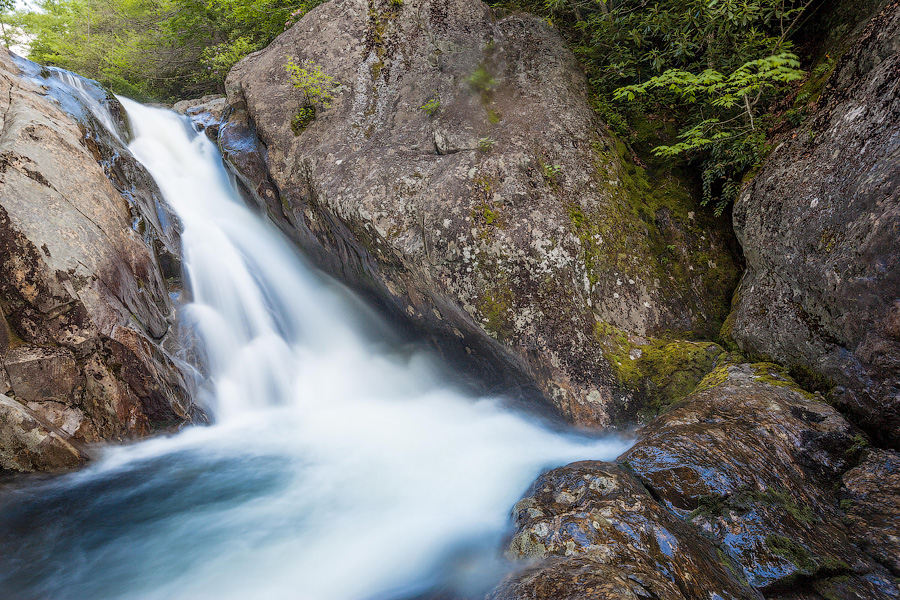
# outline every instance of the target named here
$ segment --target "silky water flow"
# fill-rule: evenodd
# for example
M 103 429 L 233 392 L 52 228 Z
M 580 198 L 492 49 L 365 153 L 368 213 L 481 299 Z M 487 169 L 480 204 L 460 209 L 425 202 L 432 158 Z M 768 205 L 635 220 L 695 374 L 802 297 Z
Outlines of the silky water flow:
M 481 593 L 504 573 L 501 545 L 513 506 L 541 470 L 583 459 L 611 459 L 628 447 L 618 438 L 593 438 L 552 430 L 533 417 L 504 407 L 497 398 L 475 397 L 452 384 L 426 352 L 400 352 L 374 338 L 363 324 L 373 319 L 341 289 L 310 269 L 278 230 L 247 207 L 231 183 L 216 147 L 179 115 L 123 99 L 133 130 L 132 153 L 144 164 L 183 223 L 183 263 L 192 301 L 181 309 L 205 360 L 205 391 L 215 423 L 128 445 L 106 447 L 92 464 L 79 472 L 22 483 L 0 494 L 0 597 L 7 599 L 114 599 L 366 600 L 423 597 L 435 589 L 462 596 Z

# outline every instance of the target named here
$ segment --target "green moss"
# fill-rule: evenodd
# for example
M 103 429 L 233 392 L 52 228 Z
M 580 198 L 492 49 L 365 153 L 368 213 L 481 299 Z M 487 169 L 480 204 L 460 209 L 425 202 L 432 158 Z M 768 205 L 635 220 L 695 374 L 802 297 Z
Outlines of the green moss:
M 779 535 L 770 535 L 765 538 L 765 545 L 771 552 L 786 559 L 802 571 L 811 572 L 815 566 L 810 553 L 807 549 L 793 539 Z
M 490 108 L 486 108 L 489 123 L 494 124 L 499 124 L 502 119 L 502 114 Z
M 482 239 L 489 237 L 493 227 L 505 227 L 501 206 L 494 201 L 494 189 L 497 183 L 494 177 L 484 174 L 480 174 L 473 179 L 473 204 L 470 215 L 474 224 L 480 226 Z
M 493 225 L 499 218 L 497 211 L 493 210 L 491 206 L 486 204 L 478 204 L 473 208 L 472 215 L 474 220 L 479 221 L 488 226 Z
M 752 365 L 755 375 L 755 380 L 774 386 L 787 388 L 801 395 L 805 398 L 811 400 L 819 401 L 820 398 L 799 386 L 787 373 L 781 366 L 770 362 L 763 362 Z
M 737 491 L 728 495 L 703 495 L 698 500 L 698 507 L 689 515 L 688 521 L 698 516 L 713 517 L 725 516 L 730 513 L 744 514 L 751 511 L 754 506 L 776 507 L 782 509 L 796 521 L 803 524 L 811 524 L 818 521 L 812 508 L 807 505 L 799 504 L 792 493 L 787 488 L 777 488 L 761 491 L 748 489 Z
M 720 548 L 716 548 L 716 552 L 720 563 L 727 569 L 736 580 L 741 582 L 749 589 L 750 585 L 746 579 L 743 571 L 727 553 Z
M 483 94 L 487 94 L 493 91 L 496 87 L 498 82 L 489 72 L 486 64 L 482 63 L 476 69 L 467 80 L 472 89 Z
M 723 322 L 719 332 L 719 340 L 726 349 L 732 352 L 738 352 L 739 348 L 733 338 L 733 330 L 736 318 L 736 308 L 733 308 Z
M 644 399 L 646 416 L 655 416 L 674 403 L 690 394 L 701 380 L 714 368 L 717 359 L 723 352 L 722 348 L 711 342 L 694 342 L 679 340 L 654 339 L 640 345 L 632 342 L 625 332 L 605 323 L 599 322 L 595 324 L 595 336 L 601 343 L 604 355 L 616 374 L 619 384 L 640 394 Z
M 513 327 L 511 305 L 513 300 L 510 288 L 501 281 L 492 289 L 488 290 L 479 297 L 477 302 L 476 307 L 483 316 L 482 326 L 496 339 L 500 341 L 508 339 L 513 331 Z
M 860 432 L 852 438 L 852 444 L 844 453 L 845 458 L 853 465 L 857 465 L 862 462 L 866 453 L 870 446 L 869 442 Z
M 564 199 L 573 218 L 573 227 L 580 240 L 588 279 L 593 284 L 613 271 L 639 280 L 655 279 L 663 289 L 664 296 L 690 302 L 697 297 L 696 286 L 700 283 L 704 289 L 703 310 L 689 329 L 669 332 L 672 337 L 714 337 L 727 315 L 728 308 L 722 299 L 729 298 L 738 283 L 739 270 L 721 242 L 713 242 L 714 230 L 722 229 L 721 239 L 732 234 L 697 207 L 697 190 L 677 171 L 660 164 L 638 164 L 627 144 L 618 139 L 609 140 L 612 144 L 600 139 L 594 141 L 594 180 L 605 202 L 602 206 L 588 210 L 571 199 Z M 648 125 L 646 136 L 656 127 Z
M 707 374 L 698 384 L 694 389 L 694 393 L 698 393 L 718 386 L 724 383 L 728 380 L 729 374 L 728 364 L 718 367 Z
M 789 367 L 787 371 L 788 375 L 803 389 L 813 392 L 820 392 L 823 396 L 827 396 L 834 388 L 836 384 L 828 378 L 814 370 L 799 364 L 796 364 Z
M 797 503 L 793 494 L 786 488 L 779 488 L 777 489 L 771 489 L 758 493 L 754 496 L 759 502 L 782 508 L 797 521 L 801 523 L 808 524 L 814 523 L 818 521 L 811 507 L 807 505 L 802 505 Z

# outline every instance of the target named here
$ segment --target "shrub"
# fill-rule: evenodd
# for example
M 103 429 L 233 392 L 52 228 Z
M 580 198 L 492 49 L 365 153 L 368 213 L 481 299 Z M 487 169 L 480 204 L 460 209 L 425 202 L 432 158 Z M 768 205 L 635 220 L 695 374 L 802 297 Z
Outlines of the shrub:
M 420 108 L 430 116 L 434 116 L 440 109 L 441 104 L 438 98 L 432 98 L 423 105 Z
M 292 85 L 303 93 L 305 101 L 303 106 L 312 107 L 318 105 L 324 108 L 329 108 L 337 93 L 340 86 L 335 82 L 334 78 L 324 73 L 321 67 L 308 58 L 299 65 L 291 58 L 284 66 L 290 76 Z
M 495 144 L 495 140 L 490 137 L 484 137 L 478 140 L 477 148 L 481 153 L 486 153 L 491 151 Z

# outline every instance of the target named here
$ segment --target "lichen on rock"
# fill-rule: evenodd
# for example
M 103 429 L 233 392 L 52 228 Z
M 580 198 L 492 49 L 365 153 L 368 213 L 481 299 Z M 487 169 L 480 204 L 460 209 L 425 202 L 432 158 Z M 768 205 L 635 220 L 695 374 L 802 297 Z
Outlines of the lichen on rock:
M 900 440 L 900 329 L 893 324 L 900 322 L 900 161 L 898 154 L 900 99 L 894 87 L 900 72 L 900 5 L 895 0 L 869 23 L 862 35 L 837 63 L 808 124 L 780 144 L 752 182 L 744 190 L 734 209 L 734 225 L 748 262 L 727 331 L 743 352 L 805 371 L 830 387 L 830 399 L 883 444 L 896 447 Z
M 724 316 L 737 269 L 726 243 L 695 217 L 690 193 L 673 182 L 652 185 L 596 117 L 588 104 L 585 78 L 561 38 L 537 18 L 519 14 L 497 17 L 482 2 L 413 0 L 399 4 L 381 0 L 334 0 L 313 10 L 269 46 L 238 63 L 225 81 L 232 115 L 222 127 L 223 137 L 233 128 L 258 133 L 261 145 L 223 143 L 229 163 L 251 189 L 273 189 L 280 202 L 267 204 L 268 211 L 318 263 L 433 340 L 446 356 L 461 356 L 487 380 L 507 388 L 531 381 L 569 421 L 592 426 L 624 425 L 636 413 L 655 401 L 622 380 L 604 355 L 603 341 L 594 334 L 599 323 L 638 335 L 671 339 L 715 334 Z M 298 136 L 289 125 L 300 100 L 282 67 L 289 57 L 318 63 L 342 86 L 337 98 Z

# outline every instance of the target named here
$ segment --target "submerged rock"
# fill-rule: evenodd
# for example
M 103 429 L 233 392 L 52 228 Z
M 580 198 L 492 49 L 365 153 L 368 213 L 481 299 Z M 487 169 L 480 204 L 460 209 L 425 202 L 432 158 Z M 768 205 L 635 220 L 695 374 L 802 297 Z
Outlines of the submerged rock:
M 833 401 L 883 444 L 900 447 L 900 97 L 895 86 L 900 74 L 900 3 L 892 1 L 870 22 L 861 38 L 839 61 L 810 124 L 779 146 L 741 196 L 734 210 L 734 225 L 747 259 L 747 270 L 740 287 L 730 327 L 725 329 L 745 352 L 765 356 L 806 373 L 824 390 L 830 388 Z
M 224 118 L 227 107 L 226 98 L 220 95 L 209 95 L 198 99 L 178 101 L 173 107 L 173 111 L 189 117 L 210 139 L 214 140 L 218 138 L 220 125 Z
M 693 212 L 689 192 L 673 182 L 651 190 L 621 144 L 610 136 L 587 104 L 585 78 L 561 38 L 539 19 L 521 14 L 498 18 L 481 2 L 469 0 L 334 0 L 316 8 L 264 50 L 248 56 L 231 70 L 226 85 L 231 112 L 219 138 L 225 157 L 264 208 L 323 266 L 427 333 L 448 355 L 464 357 L 481 369 L 483 377 L 501 384 L 533 380 L 560 413 L 576 423 L 603 426 L 627 422 L 646 402 L 621 375 L 619 336 L 709 335 L 722 319 L 736 271 L 723 231 Z M 284 65 L 290 60 L 316 62 L 341 85 L 333 102 L 302 127 L 291 125 L 303 102 L 303 93 L 292 86 Z
M 151 178 L 126 150 L 118 134 L 104 128 L 80 95 L 106 93 L 69 73 L 73 88 L 64 86 L 57 74 L 0 52 L 0 57 L 0 285 L 0 390 L 14 397 L 4 403 L 6 418 L 0 418 L 2 468 L 20 470 L 53 470 L 78 465 L 85 456 L 71 444 L 146 435 L 157 424 L 183 422 L 192 418 L 188 376 L 160 347 L 172 328 L 174 315 L 162 265 L 177 269 L 178 239 L 174 219 L 166 210 L 156 210 L 161 200 Z M 119 108 L 120 125 L 125 113 Z

